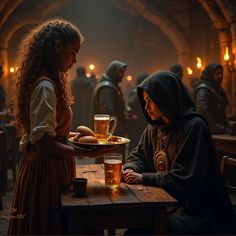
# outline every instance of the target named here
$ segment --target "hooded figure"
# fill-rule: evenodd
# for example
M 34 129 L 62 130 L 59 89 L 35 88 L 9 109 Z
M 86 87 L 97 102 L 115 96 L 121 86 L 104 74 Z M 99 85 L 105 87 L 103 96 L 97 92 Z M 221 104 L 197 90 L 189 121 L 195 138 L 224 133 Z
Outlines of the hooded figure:
M 213 63 L 207 65 L 205 69 L 202 73 L 201 79 L 199 83 L 196 87 L 194 93 L 194 98 L 196 106 L 197 111 L 205 117 L 209 125 L 211 132 L 215 134 L 218 133 L 226 133 L 230 132 L 228 126 L 227 122 L 226 109 L 229 104 L 225 93 L 221 85 L 223 78 L 223 67 L 219 64 Z
M 102 75 L 102 77 L 96 86 L 93 93 L 92 104 L 93 110 L 93 114 L 108 114 L 111 116 L 117 116 L 117 126 L 115 132 L 116 135 L 123 136 L 126 134 L 125 129 L 125 103 L 123 97 L 122 91 L 118 84 L 121 82 L 124 76 L 125 70 L 127 66 L 126 64 L 120 61 L 112 61 L 109 65 L 105 74 Z
M 86 71 L 85 67 L 81 66 L 77 68 L 76 73 L 77 73 L 76 78 L 71 81 L 71 88 L 72 94 L 74 97 L 74 102 L 71 107 L 73 112 L 72 126 L 72 130 L 76 132 L 76 128 L 80 125 L 90 126 L 90 108 L 87 104 L 91 104 L 91 94 L 93 89 L 91 83 L 89 79 L 86 75 Z
M 173 72 L 160 72 L 151 75 L 142 82 L 138 87 L 138 95 L 142 110 L 149 124 L 144 131 L 138 145 L 130 154 L 124 167 L 122 175 L 124 180 L 129 183 L 136 183 L 157 186 L 162 188 L 178 200 L 178 205 L 172 213 L 168 215 L 167 226 L 168 234 L 201 234 L 232 232 L 234 231 L 235 217 L 220 171 L 214 147 L 211 138 L 207 123 L 203 117 L 194 111 L 194 105 L 183 85 Z M 153 117 L 160 117 L 156 119 Z
M 181 65 L 177 64 L 172 64 L 169 69 L 170 71 L 171 72 L 172 72 L 176 74 L 181 81 L 183 78 L 183 67 Z

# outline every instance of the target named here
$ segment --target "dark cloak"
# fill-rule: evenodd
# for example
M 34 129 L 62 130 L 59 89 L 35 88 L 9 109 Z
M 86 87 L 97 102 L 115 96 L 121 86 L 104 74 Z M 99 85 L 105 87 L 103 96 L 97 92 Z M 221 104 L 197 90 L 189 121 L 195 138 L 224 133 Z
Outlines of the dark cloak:
M 195 108 L 193 103 L 182 83 L 172 72 L 160 72 L 151 75 L 142 82 L 138 87 L 138 94 L 140 103 L 144 114 L 149 124 L 143 133 L 139 143 L 135 149 L 131 152 L 123 169 L 132 168 L 137 172 L 142 174 L 144 185 L 151 185 L 161 187 L 178 200 L 179 204 L 174 213 L 185 225 L 192 234 L 224 232 L 233 232 L 233 228 L 235 223 L 235 217 L 232 206 L 228 197 L 220 171 L 215 151 L 207 123 L 202 116 L 195 112 Z M 153 156 L 158 146 L 158 129 L 170 135 L 170 140 L 168 145 L 165 150 L 168 156 L 169 164 L 167 171 L 157 171 L 154 166 Z M 143 93 L 144 90 L 148 93 L 151 99 L 168 118 L 171 124 L 165 125 L 162 119 L 156 121 L 152 121 L 145 110 L 145 102 L 143 98 Z

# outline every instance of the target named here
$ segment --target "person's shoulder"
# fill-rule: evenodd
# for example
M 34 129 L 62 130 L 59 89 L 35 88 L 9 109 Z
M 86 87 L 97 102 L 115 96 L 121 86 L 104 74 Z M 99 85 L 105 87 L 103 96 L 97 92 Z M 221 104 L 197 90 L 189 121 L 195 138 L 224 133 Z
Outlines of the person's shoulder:
M 199 129 L 206 129 L 207 131 L 208 127 L 206 121 L 199 115 L 200 116 L 196 116 L 188 120 L 188 122 L 186 124 L 186 128 Z
M 212 84 L 210 81 L 204 80 L 200 80 L 198 84 L 196 85 L 195 90 L 203 89 L 207 89 L 211 90 L 213 85 Z
M 114 83 L 111 82 L 113 81 L 107 80 L 101 80 L 101 82 L 100 80 L 96 86 L 97 89 L 104 89 L 102 90 L 106 89 L 113 90 L 117 92 L 118 92 L 118 90 L 117 85 L 116 87 Z
M 39 79 L 37 84 L 36 87 L 36 88 L 40 89 L 38 88 L 45 88 L 50 90 L 54 90 L 54 85 L 55 87 L 54 83 L 50 80 L 51 79 L 45 76 L 41 76 Z

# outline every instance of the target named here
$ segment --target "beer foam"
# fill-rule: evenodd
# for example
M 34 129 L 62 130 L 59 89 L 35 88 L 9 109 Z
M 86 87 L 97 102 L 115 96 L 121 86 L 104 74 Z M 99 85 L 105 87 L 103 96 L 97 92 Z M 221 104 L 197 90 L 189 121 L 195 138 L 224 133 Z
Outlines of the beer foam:
M 111 159 L 107 159 L 109 160 L 104 160 L 104 163 L 111 164 L 119 164 L 123 162 L 121 160 Z
M 110 120 L 110 118 L 108 117 L 96 117 L 93 119 L 98 120 Z

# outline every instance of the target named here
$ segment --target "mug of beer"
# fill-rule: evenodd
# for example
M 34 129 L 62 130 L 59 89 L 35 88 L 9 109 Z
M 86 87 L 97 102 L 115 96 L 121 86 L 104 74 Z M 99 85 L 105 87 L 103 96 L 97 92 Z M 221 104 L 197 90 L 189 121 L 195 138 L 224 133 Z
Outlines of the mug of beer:
M 103 143 L 101 144 L 107 143 L 108 140 L 112 135 L 116 127 L 117 123 L 117 118 L 113 116 L 111 117 L 107 114 L 95 114 L 94 117 L 94 129 L 95 135 L 98 140 L 98 143 Z
M 111 189 L 118 189 L 120 186 L 121 179 L 122 161 L 122 155 L 118 153 L 109 153 L 105 155 L 104 156 L 104 163 L 105 181 L 105 186 Z

